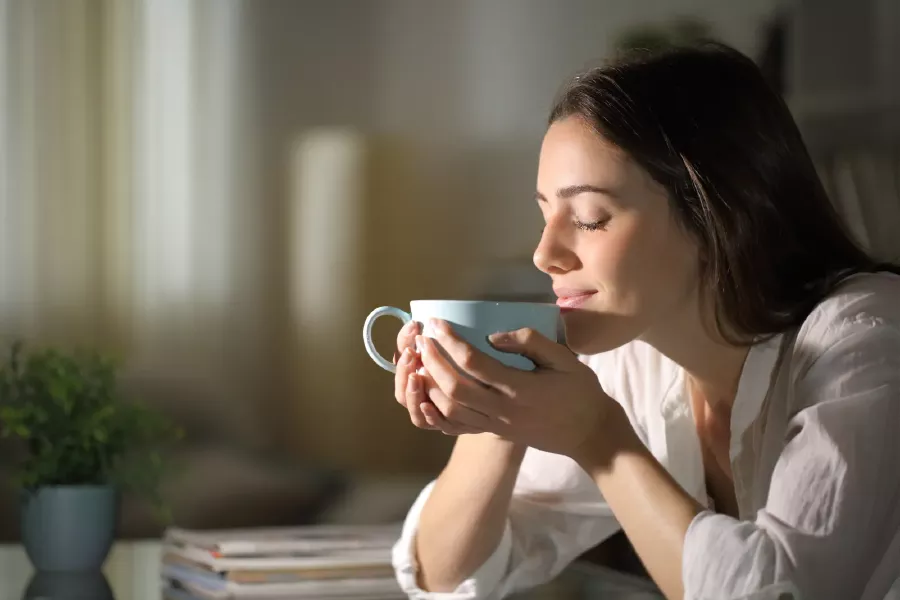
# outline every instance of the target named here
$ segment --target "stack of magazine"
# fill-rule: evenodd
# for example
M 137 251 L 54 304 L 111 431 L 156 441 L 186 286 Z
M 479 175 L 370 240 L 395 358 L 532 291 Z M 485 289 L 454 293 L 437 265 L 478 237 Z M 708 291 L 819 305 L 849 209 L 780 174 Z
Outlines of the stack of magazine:
M 197 531 L 174 528 L 167 530 L 164 540 L 161 572 L 165 599 L 170 600 L 308 598 L 384 600 L 404 598 L 397 583 L 391 563 L 391 548 L 400 535 L 400 524 L 369 526 L 338 526 L 322 525 L 292 528 L 242 529 L 219 531 Z

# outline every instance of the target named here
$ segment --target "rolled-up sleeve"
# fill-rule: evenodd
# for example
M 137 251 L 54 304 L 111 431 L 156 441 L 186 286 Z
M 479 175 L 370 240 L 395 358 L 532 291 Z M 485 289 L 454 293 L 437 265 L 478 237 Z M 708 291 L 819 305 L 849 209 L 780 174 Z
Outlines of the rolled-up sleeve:
M 511 533 L 508 521 L 500 542 L 494 552 L 472 576 L 463 582 L 452 592 L 428 592 L 419 588 L 417 581 L 418 568 L 415 552 L 415 539 L 421 512 L 434 486 L 433 482 L 424 488 L 410 510 L 405 520 L 401 536 L 393 548 L 393 564 L 398 582 L 408 597 L 418 600 L 432 599 L 437 600 L 465 600 L 477 598 L 489 598 L 498 587 L 507 570 L 511 546 Z
M 694 517 L 685 537 L 682 570 L 686 600 L 745 598 L 801 598 L 817 600 L 882 600 L 900 573 L 900 333 L 894 321 L 859 314 L 822 329 L 822 334 L 798 341 L 797 357 L 792 384 L 792 411 L 784 447 L 777 460 L 765 506 L 759 510 L 754 521 L 743 521 L 706 511 Z
M 619 530 L 619 526 L 612 513 L 587 475 L 568 459 L 529 449 L 515 488 L 502 538 L 492 555 L 467 579 L 452 592 L 427 592 L 417 585 L 418 567 L 415 552 L 415 539 L 421 512 L 434 487 L 434 481 L 425 487 L 407 514 L 400 538 L 393 547 L 392 560 L 398 582 L 408 597 L 419 600 L 455 600 L 500 599 L 551 580 L 578 556 Z M 561 485 L 552 493 L 539 493 L 530 486 L 537 480 L 552 480 L 555 474 L 569 485 Z

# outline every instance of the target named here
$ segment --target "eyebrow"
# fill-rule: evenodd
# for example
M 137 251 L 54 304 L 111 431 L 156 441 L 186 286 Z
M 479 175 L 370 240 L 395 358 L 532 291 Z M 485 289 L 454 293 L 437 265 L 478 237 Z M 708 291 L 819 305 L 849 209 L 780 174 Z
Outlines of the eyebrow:
M 568 186 L 558 189 L 556 193 L 557 197 L 564 199 L 568 199 L 583 193 L 594 193 L 614 197 L 616 196 L 612 191 L 607 188 L 586 184 Z M 539 191 L 535 193 L 535 200 L 547 202 L 547 198 Z

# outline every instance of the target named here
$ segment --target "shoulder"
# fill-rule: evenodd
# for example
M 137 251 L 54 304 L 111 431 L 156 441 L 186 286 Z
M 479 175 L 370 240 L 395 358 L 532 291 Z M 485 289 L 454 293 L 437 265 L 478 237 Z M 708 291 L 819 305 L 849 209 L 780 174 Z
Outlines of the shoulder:
M 798 330 L 795 352 L 807 353 L 812 360 L 849 336 L 857 337 L 862 334 L 888 330 L 900 330 L 900 275 L 889 273 L 867 273 L 853 276 L 847 279 L 813 309 Z
M 817 388 L 845 387 L 853 374 L 871 373 L 873 367 L 900 361 L 900 276 L 889 273 L 870 273 L 851 276 L 813 309 L 799 329 L 790 352 L 789 363 L 792 384 L 796 387 L 814 383 Z
M 896 327 L 900 324 L 900 275 L 885 272 L 859 274 L 848 278 L 814 308 L 801 326 L 798 338 L 821 339 L 833 336 L 836 332 L 861 322 L 875 322 Z

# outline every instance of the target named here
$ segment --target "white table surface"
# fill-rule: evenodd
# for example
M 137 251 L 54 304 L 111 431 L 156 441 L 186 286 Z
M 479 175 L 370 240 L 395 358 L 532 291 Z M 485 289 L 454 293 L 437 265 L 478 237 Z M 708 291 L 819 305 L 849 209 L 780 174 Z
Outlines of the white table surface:
M 116 600 L 160 600 L 160 572 L 161 544 L 158 540 L 148 541 L 120 541 L 115 544 L 104 566 L 103 572 Z M 641 582 L 636 584 L 626 576 L 589 566 L 571 568 L 559 580 L 520 596 L 524 600 L 561 600 L 590 598 L 594 599 L 613 598 L 624 600 L 654 600 L 662 597 L 648 591 L 647 585 Z M 18 600 L 23 598 L 34 573 L 33 569 L 21 545 L 0 545 L 0 600 Z
M 104 566 L 103 572 L 116 600 L 160 600 L 160 571 L 161 543 L 157 540 L 144 541 L 120 541 L 115 544 Z M 557 581 L 522 596 L 522 600 L 535 600 L 592 599 L 615 598 L 621 600 L 652 600 L 662 598 L 648 589 L 646 584 L 603 568 L 590 565 L 575 564 Z M 21 545 L 0 545 L 0 600 L 18 600 L 22 598 L 33 575 L 33 569 Z M 900 600 L 900 579 L 885 599 Z

